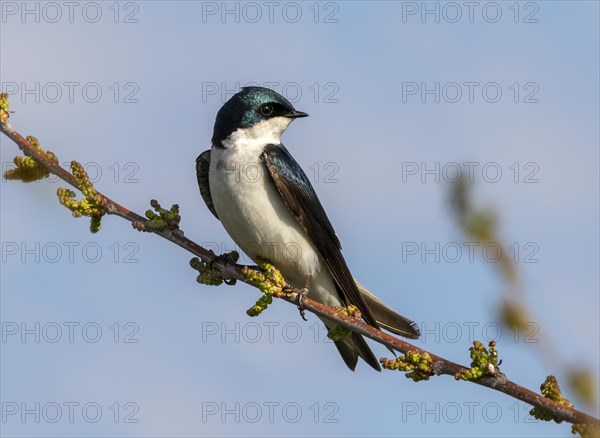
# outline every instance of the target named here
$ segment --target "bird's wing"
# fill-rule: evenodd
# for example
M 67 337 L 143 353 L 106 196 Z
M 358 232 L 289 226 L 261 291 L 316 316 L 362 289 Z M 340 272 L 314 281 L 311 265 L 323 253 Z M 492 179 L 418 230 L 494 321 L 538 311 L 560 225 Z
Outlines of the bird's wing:
M 199 155 L 196 160 L 196 173 L 201 195 L 208 208 L 217 219 L 219 218 L 214 206 L 211 195 L 209 181 L 211 149 L 209 149 Z
M 324 261 L 334 280 L 341 298 L 345 305 L 355 305 L 360 311 L 364 320 L 372 326 L 379 328 L 379 325 L 362 297 L 346 263 L 342 255 L 340 242 L 309 180 L 301 168 L 283 145 L 277 145 L 269 144 L 265 149 L 261 157 L 271 177 L 290 212 L 305 231 L 313 244 Z

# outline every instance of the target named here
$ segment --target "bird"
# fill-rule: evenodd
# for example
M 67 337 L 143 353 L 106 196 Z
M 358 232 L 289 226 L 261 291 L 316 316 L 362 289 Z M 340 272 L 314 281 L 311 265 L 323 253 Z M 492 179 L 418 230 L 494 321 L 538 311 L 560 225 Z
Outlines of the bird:
M 244 87 L 223 104 L 216 116 L 210 149 L 201 153 L 196 160 L 196 172 L 201 195 L 207 207 L 220 222 L 239 248 L 256 263 L 269 262 L 279 270 L 289 285 L 306 292 L 311 299 L 329 306 L 356 306 L 366 324 L 412 339 L 420 337 L 419 328 L 414 322 L 395 312 L 354 279 L 342 254 L 340 241 L 309 179 L 285 146 L 281 142 L 280 138 L 291 122 L 309 115 L 295 109 L 289 100 L 270 88 L 253 86 Z M 334 342 L 347 367 L 354 372 L 359 357 L 377 371 L 381 370 L 379 363 L 361 334 L 353 333 Z M 332 321 L 321 318 L 328 330 L 336 325 Z

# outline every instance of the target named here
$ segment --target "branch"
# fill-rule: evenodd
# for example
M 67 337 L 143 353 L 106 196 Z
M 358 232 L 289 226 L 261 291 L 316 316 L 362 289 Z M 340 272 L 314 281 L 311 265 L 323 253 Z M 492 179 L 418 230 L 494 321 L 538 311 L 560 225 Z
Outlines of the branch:
M 464 235 L 483 246 L 490 244 L 498 245 L 500 256 L 497 263 L 493 264 L 506 286 L 504 291 L 503 302 L 498 310 L 500 321 L 509 329 L 525 335 L 531 333 L 533 317 L 526 304 L 526 290 L 522 282 L 522 278 L 517 259 L 509 256 L 511 247 L 507 245 L 501 237 L 498 224 L 500 220 L 499 215 L 491 209 L 477 206 L 473 198 L 472 191 L 473 181 L 468 181 L 464 176 L 452 184 L 450 196 L 450 206 Z M 541 361 L 556 370 L 561 369 L 567 374 L 569 385 L 578 397 L 589 406 L 596 406 L 598 386 L 594 374 L 578 357 L 575 363 L 568 357 L 561 354 L 560 346 L 537 321 L 535 327 L 538 342 L 528 343 L 540 356 Z M 466 170 L 461 175 L 468 174 Z
M 303 307 L 310 312 L 333 321 L 345 328 L 367 337 L 385 346 L 403 353 L 405 357 L 393 360 L 380 359 L 385 368 L 392 369 L 413 370 L 413 380 L 422 380 L 434 375 L 449 375 L 481 385 L 503 393 L 538 408 L 556 422 L 566 421 L 580 426 L 574 426 L 575 430 L 587 434 L 600 428 L 600 420 L 573 408 L 571 404 L 560 398 L 540 395 L 511 381 L 495 366 L 496 362 L 488 358 L 496 355 L 492 345 L 489 352 L 478 343 L 471 349 L 472 367 L 468 368 L 443 358 L 381 331 L 352 316 L 352 312 L 342 312 L 308 298 L 304 298 Z M 255 279 L 264 273 L 250 267 L 239 265 L 223 259 L 184 236 L 183 232 L 176 227 L 160 229 L 149 227 L 145 231 L 152 232 L 186 250 L 210 266 L 224 278 L 238 280 L 259 288 L 265 287 Z M 78 190 L 82 190 L 81 179 L 61 167 L 53 154 L 44 151 L 14 130 L 8 121 L 8 104 L 2 105 L 2 97 L 5 102 L 8 97 L 0 95 L 0 131 L 12 140 L 26 156 L 30 157 L 47 172 L 54 174 Z M 116 215 L 130 222 L 138 229 L 144 229 L 146 225 L 151 224 L 149 220 L 119 204 L 108 197 L 94 190 L 94 199 L 103 209 L 102 214 Z M 272 294 L 290 303 L 297 304 L 300 291 L 291 287 L 287 286 Z M 473 368 L 484 353 L 484 368 Z M 416 361 L 426 365 L 415 370 Z M 480 373 L 474 377 L 466 377 L 475 371 Z M 553 388 L 560 393 L 556 384 Z

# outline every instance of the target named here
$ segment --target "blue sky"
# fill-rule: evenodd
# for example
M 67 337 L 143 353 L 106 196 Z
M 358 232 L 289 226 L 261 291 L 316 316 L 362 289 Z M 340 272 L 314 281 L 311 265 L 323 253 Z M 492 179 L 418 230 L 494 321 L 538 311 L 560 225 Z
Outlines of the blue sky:
M 312 116 L 293 123 L 282 139 L 309 176 L 343 244 L 345 256 L 355 276 L 392 307 L 418 322 L 426 336 L 416 344 L 465 365 L 471 340 L 497 336 L 504 371 L 513 380 L 535 391 L 549 373 L 565 380 L 563 368 L 540 358 L 531 344 L 517 341 L 507 328 L 497 335 L 497 307 L 506 288 L 493 263 L 467 257 L 466 242 L 448 208 L 449 185 L 441 171 L 454 163 L 474 162 L 476 201 L 498 212 L 501 237 L 519 253 L 518 266 L 531 314 L 555 342 L 554 355 L 585 364 L 599 376 L 599 207 L 598 4 L 594 2 L 481 2 L 470 19 L 468 5 L 428 2 L 426 7 L 440 13 L 422 15 L 423 2 L 275 2 L 271 21 L 267 3 L 177 2 L 77 3 L 71 12 L 66 4 L 26 3 L 31 13 L 23 15 L 23 2 L 0 2 L 0 80 L 3 90 L 12 92 L 13 126 L 24 134 L 34 134 L 64 162 L 79 160 L 94 174 L 98 189 L 135 211 L 144 212 L 153 198 L 165 205 L 179 203 L 185 235 L 204 245 L 233 250 L 232 241 L 203 204 L 196 185 L 194 159 L 209 146 L 215 113 L 240 84 L 257 83 L 275 88 Z M 2 180 L 0 187 L 2 262 L 0 313 L 2 322 L 1 365 L 2 434 L 6 436 L 540 436 L 569 436 L 569 425 L 541 424 L 527 417 L 528 407 L 499 393 L 444 377 L 416 384 L 393 372 L 376 373 L 362 363 L 349 373 L 314 316 L 303 322 L 293 306 L 278 302 L 256 320 L 244 314 L 259 294 L 246 285 L 213 288 L 196 284 L 187 253 L 155 236 L 140 234 L 119 218 L 106 217 L 100 234 L 89 234 L 87 219 L 73 219 L 54 197 L 59 181 L 22 184 Z M 2 136 L 0 154 L 5 171 L 17 148 Z M 442 248 L 464 250 L 454 264 Z M 421 253 L 439 244 L 439 260 Z M 377 358 L 389 353 L 372 343 Z M 412 243 L 420 249 L 414 256 L 405 252 Z

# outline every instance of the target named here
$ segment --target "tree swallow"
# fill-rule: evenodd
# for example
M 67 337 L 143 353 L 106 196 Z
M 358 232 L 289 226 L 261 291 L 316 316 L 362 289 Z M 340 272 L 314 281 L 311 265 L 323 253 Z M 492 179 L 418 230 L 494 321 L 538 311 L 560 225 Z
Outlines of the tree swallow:
M 212 140 L 212 148 L 202 153 L 196 160 L 196 170 L 201 194 L 208 208 L 221 223 L 238 246 L 255 262 L 268 261 L 278 269 L 290 285 L 299 289 L 308 288 L 310 298 L 330 306 L 357 306 L 365 322 L 376 328 L 384 328 L 395 334 L 414 339 L 419 338 L 419 331 L 415 323 L 393 311 L 357 282 L 353 278 L 342 254 L 340 242 L 309 180 L 299 165 L 280 141 L 280 136 L 294 119 L 309 115 L 295 109 L 287 99 L 270 89 L 259 87 L 244 87 L 221 107 L 217 115 Z M 377 371 L 381 369 L 377 360 L 362 336 L 354 332 L 347 337 L 334 343 L 347 366 L 354 371 L 359 356 Z M 336 324 L 324 319 L 325 326 L 329 329 Z

